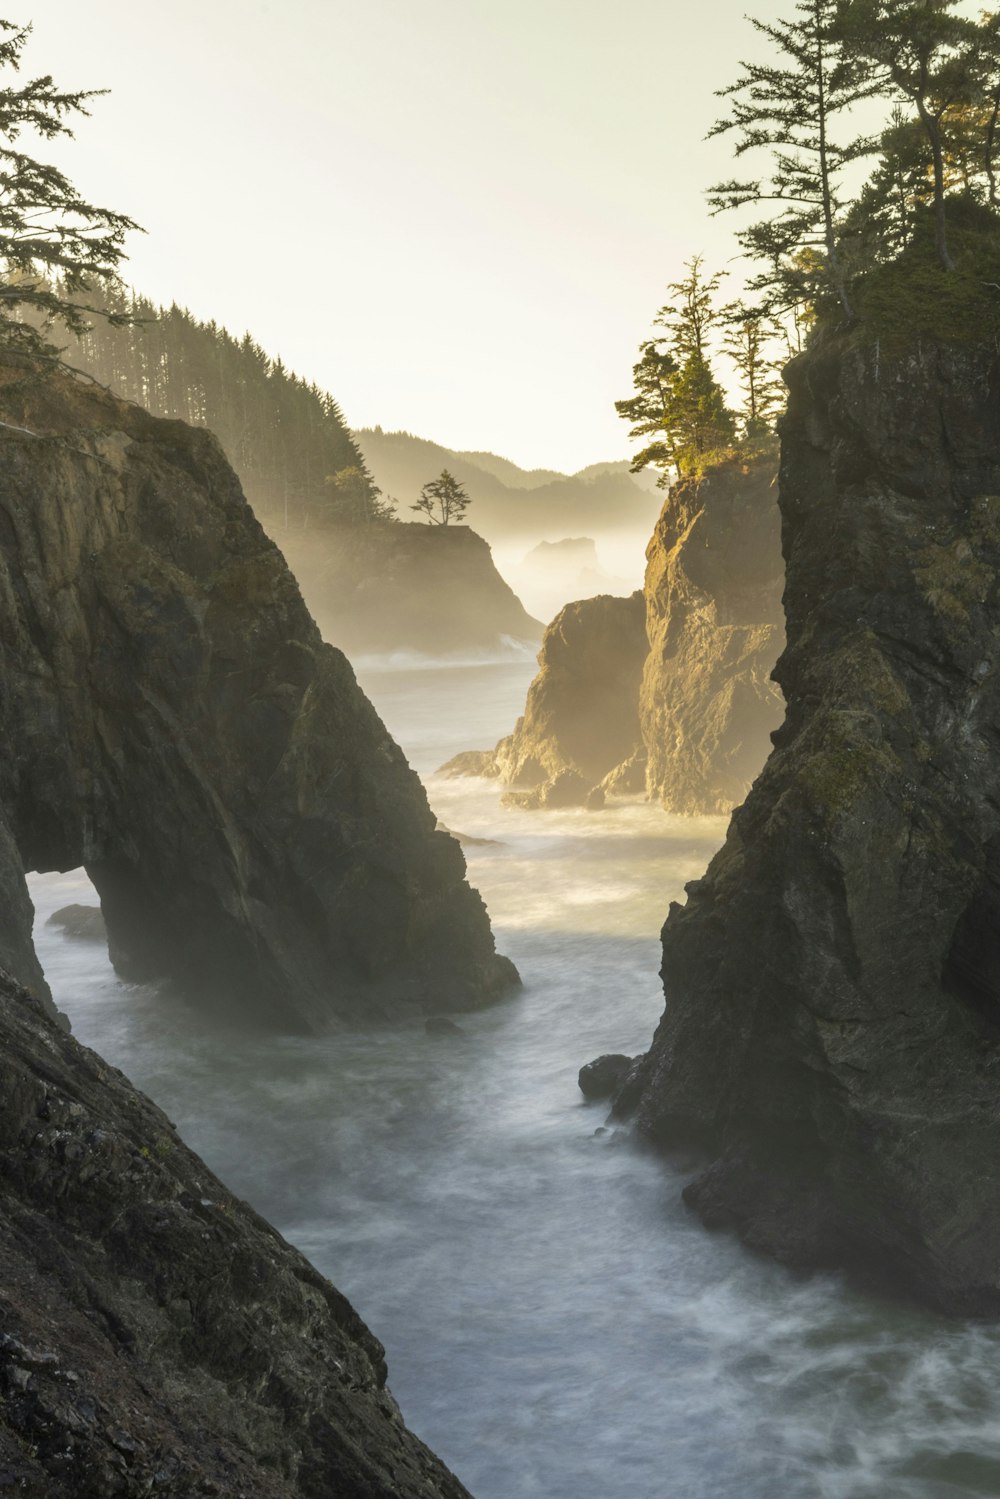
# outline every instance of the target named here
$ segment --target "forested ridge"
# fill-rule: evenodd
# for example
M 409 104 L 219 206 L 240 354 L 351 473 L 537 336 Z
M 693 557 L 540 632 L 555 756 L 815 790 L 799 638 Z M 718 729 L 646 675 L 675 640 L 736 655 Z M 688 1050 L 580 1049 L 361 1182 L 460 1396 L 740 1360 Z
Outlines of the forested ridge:
M 154 414 L 208 427 L 219 438 L 255 511 L 269 524 L 299 528 L 335 521 L 375 518 L 381 506 L 360 450 L 333 397 L 287 369 L 281 359 L 272 359 L 248 333 L 238 339 L 214 321 L 202 322 L 177 305 L 164 308 L 114 282 L 91 292 L 91 299 L 132 321 L 120 325 L 98 316 L 81 335 L 64 335 L 66 361 Z

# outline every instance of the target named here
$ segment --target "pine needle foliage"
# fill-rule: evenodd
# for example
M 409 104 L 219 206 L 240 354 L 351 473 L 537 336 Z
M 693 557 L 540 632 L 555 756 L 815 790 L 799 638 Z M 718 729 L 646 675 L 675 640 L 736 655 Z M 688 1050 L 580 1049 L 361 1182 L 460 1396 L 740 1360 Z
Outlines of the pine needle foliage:
M 238 339 L 214 321 L 204 323 L 176 305 L 163 309 L 114 281 L 101 292 L 100 316 L 70 339 L 65 358 L 115 392 L 158 415 L 206 426 L 219 438 L 256 512 L 271 526 L 303 529 L 315 525 L 367 525 L 392 520 L 392 503 L 381 496 L 335 399 L 289 370 L 281 359 L 272 359 L 248 333 Z
M 19 145 L 24 133 L 48 140 L 73 134 L 69 119 L 89 113 L 88 103 L 103 91 L 62 92 L 49 75 L 37 77 L 18 87 L 9 82 L 0 89 L 0 345 L 7 355 L 22 356 L 33 362 L 55 360 L 59 351 L 51 339 L 60 327 L 80 334 L 92 314 L 117 317 L 94 306 L 93 288 L 112 279 L 124 257 L 126 234 L 139 228 L 129 217 L 87 202 L 60 170 L 27 154 Z M 0 19 L 0 70 L 18 73 L 31 28 Z

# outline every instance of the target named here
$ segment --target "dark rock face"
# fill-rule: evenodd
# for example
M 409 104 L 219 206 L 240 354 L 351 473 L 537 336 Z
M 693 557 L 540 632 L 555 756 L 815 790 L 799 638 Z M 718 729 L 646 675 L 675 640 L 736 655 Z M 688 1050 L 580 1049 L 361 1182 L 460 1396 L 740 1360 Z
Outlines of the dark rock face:
M 596 1100 L 610 1098 L 618 1091 L 632 1067 L 632 1058 L 622 1054 L 606 1054 L 581 1067 L 578 1077 L 578 1086 L 586 1098 Z
M 295 574 L 307 602 L 328 640 L 352 654 L 408 650 L 434 655 L 495 651 L 509 641 L 536 642 L 542 637 L 542 623 L 531 617 L 496 569 L 488 543 L 467 526 L 399 523 L 354 529 L 273 533 Z
M 522 720 L 494 751 L 459 755 L 442 769 L 454 774 L 494 775 L 513 788 L 505 801 L 533 808 L 571 804 L 555 779 L 572 773 L 577 779 L 572 805 L 600 804 L 605 796 L 645 795 L 676 814 L 726 813 L 743 799 L 770 750 L 770 735 L 780 722 L 784 705 L 770 674 L 782 644 L 781 597 L 783 574 L 773 460 L 766 457 L 746 466 L 733 462 L 675 486 L 667 498 L 649 546 L 644 590 L 628 599 L 600 597 L 567 606 L 547 630 Z
M 21 871 L 86 867 L 100 893 L 112 956 L 126 977 L 166 977 L 292 1028 L 316 1029 L 338 1014 L 368 1014 L 399 1005 L 438 1011 L 482 1004 L 517 979 L 508 962 L 496 956 L 482 900 L 466 885 L 464 859 L 455 840 L 437 831 L 420 784 L 361 691 L 344 656 L 322 642 L 280 553 L 264 536 L 215 440 L 208 433 L 157 418 L 64 376 L 21 388 L 8 368 L 0 375 L 0 632 L 0 719 L 7 751 L 0 765 L 0 889 L 8 914 L 0 939 L 0 962 L 41 995 L 45 989 L 30 943 L 31 912 Z
M 383 1350 L 343 1296 L 244 1203 L 233 1197 L 180 1140 L 164 1115 L 116 1072 L 47 1021 L 33 997 L 0 973 L 0 1353 L 0 1486 L 33 1499 L 135 1499 L 152 1493 L 178 1499 L 206 1493 L 262 1499 L 468 1499 L 466 1490 L 404 1425 L 387 1387 Z
M 769 753 L 771 732 L 781 723 L 784 704 L 770 676 L 783 641 L 781 599 L 784 574 L 772 460 L 764 459 L 747 468 L 732 462 L 712 471 L 700 481 L 688 480 L 674 486 L 665 504 L 647 552 L 645 591 L 649 648 L 640 692 L 639 711 L 646 761 L 646 794 L 672 812 L 690 814 L 726 813 L 742 801 Z
M 789 709 L 773 755 L 733 823 L 725 846 L 663 928 L 666 1011 L 643 1069 L 639 1125 L 657 1141 L 700 1143 L 710 1163 L 687 1196 L 708 1222 L 734 1224 L 750 1243 L 794 1262 L 854 1264 L 954 1311 L 1000 1313 L 1000 1194 L 993 1165 L 1000 1153 L 1000 602 L 1000 368 L 995 350 L 925 345 L 900 354 L 829 342 L 792 364 L 780 483 L 787 575 L 788 645 L 776 669 Z
M 512 734 L 500 742 L 491 754 L 459 756 L 442 769 L 453 774 L 493 774 L 515 789 L 509 800 L 514 804 L 557 807 L 586 804 L 593 787 L 634 752 L 639 741 L 638 692 L 647 647 L 643 596 L 638 592 L 627 598 L 600 596 L 567 605 L 546 630 L 539 656 L 539 673 L 531 684 L 524 714 Z

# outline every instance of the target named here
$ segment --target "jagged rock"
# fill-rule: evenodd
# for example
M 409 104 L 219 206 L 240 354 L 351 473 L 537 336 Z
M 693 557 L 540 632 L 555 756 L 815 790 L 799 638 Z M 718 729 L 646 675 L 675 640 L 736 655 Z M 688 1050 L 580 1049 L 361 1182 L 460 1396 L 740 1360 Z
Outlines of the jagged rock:
M 78 940 L 101 943 L 107 943 L 107 932 L 102 913 L 99 907 L 90 907 L 79 904 L 70 904 L 54 912 L 48 917 L 46 925 L 61 928 L 68 937 Z
M 539 789 L 567 770 L 574 770 L 605 796 L 645 795 L 676 814 L 725 813 L 742 800 L 769 752 L 771 733 L 781 721 L 783 699 L 769 676 L 782 643 L 780 522 L 773 486 L 775 460 L 767 455 L 747 464 L 728 461 L 699 480 L 686 479 L 670 490 L 648 549 L 644 591 L 626 599 L 600 597 L 569 605 L 547 629 L 522 720 L 494 751 L 459 755 L 442 768 L 449 774 L 493 775 L 515 789 L 504 799 L 508 804 L 536 808 L 555 804 Z
M 627 1075 L 632 1065 L 632 1058 L 622 1054 L 604 1054 L 581 1068 L 578 1077 L 578 1087 L 588 1100 L 597 1100 L 609 1098 L 617 1092 Z
M 201 1493 L 274 1499 L 469 1499 L 465 1489 L 405 1426 L 386 1384 L 384 1350 L 343 1296 L 261 1218 L 223 1186 L 181 1141 L 165 1116 L 117 1072 L 49 1023 L 29 993 L 0 972 L 0 1388 L 0 1486 L 33 1499 L 136 1499 L 151 1493 L 181 1499 Z
M 495 567 L 488 542 L 467 526 L 396 523 L 357 528 L 272 533 L 296 575 L 308 604 L 328 640 L 351 654 L 413 651 L 434 655 L 495 651 L 513 642 L 534 643 L 542 637 L 542 624 L 530 616 Z
M 639 713 L 646 756 L 646 792 L 671 812 L 690 814 L 726 813 L 742 801 L 770 751 L 770 734 L 782 722 L 782 697 L 770 677 L 783 640 L 781 600 L 784 573 L 772 458 L 763 458 L 748 466 L 733 461 L 715 468 L 700 480 L 683 480 L 670 491 L 650 544 L 644 588 L 649 649 L 640 690 Z
M 100 895 L 113 960 L 128 977 L 169 977 L 213 1001 L 228 994 L 241 1010 L 293 1028 L 316 1029 L 340 1014 L 367 1014 L 401 1005 L 438 1011 L 482 1004 L 516 980 L 511 964 L 496 956 L 483 903 L 464 881 L 464 860 L 456 841 L 438 832 L 420 783 L 360 690 L 345 657 L 322 642 L 281 555 L 259 528 L 214 437 L 182 423 L 161 420 L 65 375 L 24 384 L 7 366 L 0 369 L 0 449 L 5 477 L 0 509 L 0 714 L 6 752 L 0 765 L 0 889 L 9 915 L 0 934 L 0 961 L 43 997 L 46 989 L 31 947 L 31 909 L 21 871 L 86 867 Z
M 525 711 L 513 734 L 500 742 L 494 751 L 460 755 L 441 768 L 447 774 L 492 774 L 514 789 L 505 800 L 508 805 L 555 807 L 585 804 L 592 789 L 616 766 L 634 752 L 639 741 L 638 689 L 647 648 L 642 593 L 625 598 L 601 596 L 568 604 L 546 630 L 539 656 L 539 671 L 529 690 Z
M 1000 1313 L 1000 1191 L 992 1165 L 1000 1156 L 1000 431 L 1000 363 L 994 346 L 866 347 L 857 339 L 828 339 L 790 365 L 780 487 L 784 526 L 788 644 L 776 670 L 789 707 L 774 753 L 732 824 L 727 843 L 663 928 L 665 1012 L 643 1070 L 639 1125 L 655 1141 L 697 1143 L 709 1164 L 686 1195 L 708 1222 L 734 1224 L 749 1243 L 790 1261 L 854 1265 L 958 1313 Z

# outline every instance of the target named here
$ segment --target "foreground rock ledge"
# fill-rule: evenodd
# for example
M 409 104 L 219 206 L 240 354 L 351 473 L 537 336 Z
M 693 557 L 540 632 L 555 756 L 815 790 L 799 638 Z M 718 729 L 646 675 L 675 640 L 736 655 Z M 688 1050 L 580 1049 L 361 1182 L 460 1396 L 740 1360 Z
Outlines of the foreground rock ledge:
M 639 1125 L 653 1140 L 701 1146 L 711 1163 L 687 1194 L 709 1223 L 735 1225 L 748 1242 L 793 1263 L 854 1265 L 954 1312 L 1000 1314 L 1000 641 L 1000 372 L 995 349 L 923 345 L 895 352 L 831 341 L 792 363 L 781 477 L 788 644 L 775 673 L 789 704 L 773 755 L 733 822 L 725 846 L 663 928 L 666 1011 L 643 1069 Z
M 512 964 L 496 955 L 484 903 L 465 881 L 465 861 L 456 840 L 437 830 L 421 785 L 362 692 L 344 655 L 323 643 L 280 552 L 264 535 L 214 437 L 179 422 L 165 421 L 63 375 L 25 385 L 9 367 L 0 367 L 0 726 L 7 749 L 0 767 L 0 890 L 9 916 L 0 934 L 0 960 L 23 981 L 41 991 L 21 871 L 86 867 L 100 893 L 113 960 L 128 979 L 168 977 L 214 1001 L 227 994 L 241 1011 L 290 1028 L 319 1030 L 334 1016 L 370 1015 L 400 1007 L 439 1012 L 483 1004 L 517 981 Z
M 32 997 L 0 970 L 0 1414 L 0 1487 L 32 1499 L 131 1499 L 153 1493 L 172 1499 L 211 1494 L 277 1499 L 468 1499 L 467 1491 L 405 1426 L 385 1383 L 384 1351 L 343 1296 L 246 1204 L 233 1197 L 177 1136 L 167 1118 L 123 1077 L 50 1023 Z

